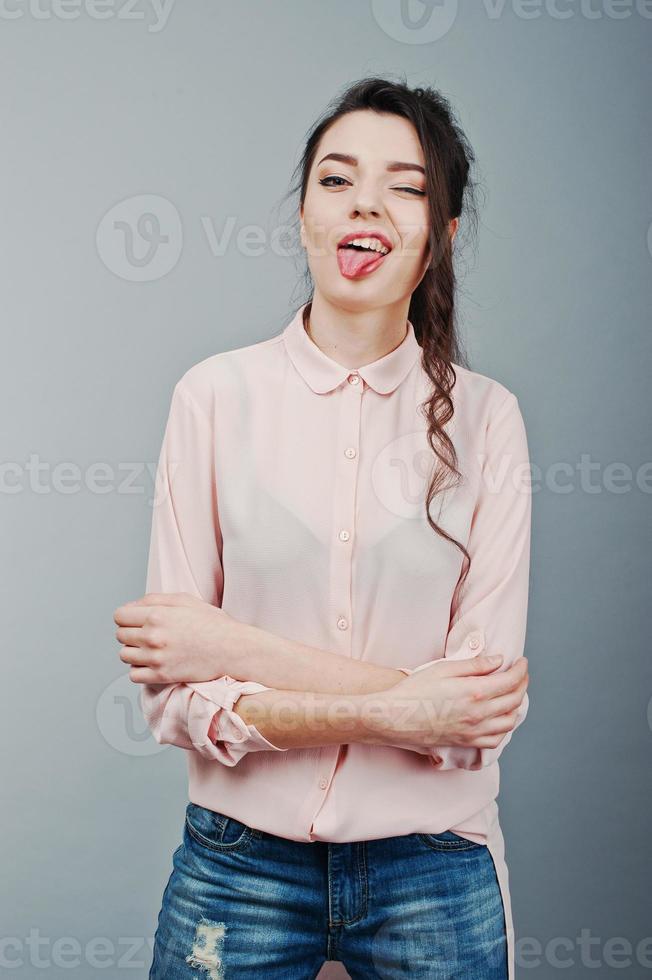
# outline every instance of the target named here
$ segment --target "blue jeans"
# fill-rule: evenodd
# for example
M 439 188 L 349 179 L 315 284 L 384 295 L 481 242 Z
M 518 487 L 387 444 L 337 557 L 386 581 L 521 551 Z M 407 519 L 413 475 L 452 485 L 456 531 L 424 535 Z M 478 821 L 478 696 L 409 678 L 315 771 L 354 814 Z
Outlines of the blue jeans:
M 425 978 L 441 980 L 508 980 L 507 943 L 503 903 L 490 849 L 449 831 L 439 834 L 415 833 L 380 839 L 343 843 L 294 841 L 256 829 L 226 815 L 188 803 L 182 843 L 173 854 L 173 869 L 164 893 L 157 926 L 149 980 L 242 980 L 315 978 L 325 960 L 341 961 L 352 978 Z

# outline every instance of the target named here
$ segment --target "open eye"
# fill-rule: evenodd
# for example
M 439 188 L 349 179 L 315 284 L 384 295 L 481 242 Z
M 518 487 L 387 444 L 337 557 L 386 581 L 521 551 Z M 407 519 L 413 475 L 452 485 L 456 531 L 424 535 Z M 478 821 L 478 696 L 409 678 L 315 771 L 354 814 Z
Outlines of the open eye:
M 331 175 L 326 177 L 319 179 L 319 183 L 325 186 L 335 186 L 325 182 L 329 181 L 334 180 L 339 180 L 348 183 L 345 179 L 339 176 L 335 175 Z M 341 186 L 340 184 L 336 186 Z

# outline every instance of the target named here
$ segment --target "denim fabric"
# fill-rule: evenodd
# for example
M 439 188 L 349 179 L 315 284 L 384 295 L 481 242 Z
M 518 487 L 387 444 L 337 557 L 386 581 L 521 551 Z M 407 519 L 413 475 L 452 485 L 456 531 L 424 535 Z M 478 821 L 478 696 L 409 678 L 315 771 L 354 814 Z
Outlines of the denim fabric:
M 432 980 L 508 980 L 507 945 L 504 909 L 492 855 L 487 847 L 448 831 L 437 834 L 418 833 L 350 843 L 302 842 L 276 836 L 191 802 L 187 805 L 183 841 L 172 856 L 173 869 L 165 890 L 159 915 L 149 980 L 242 980 L 315 978 L 326 960 L 341 961 L 352 978 L 428 978 Z

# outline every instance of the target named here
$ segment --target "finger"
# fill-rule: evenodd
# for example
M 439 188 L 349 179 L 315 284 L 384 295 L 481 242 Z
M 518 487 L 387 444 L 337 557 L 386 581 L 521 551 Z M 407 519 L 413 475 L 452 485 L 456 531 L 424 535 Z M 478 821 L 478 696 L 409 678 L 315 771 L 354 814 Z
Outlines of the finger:
M 160 683 L 157 673 L 150 668 L 134 667 L 129 673 L 129 678 L 133 683 L 150 684 Z
M 139 647 L 124 646 L 120 649 L 119 654 L 120 658 L 123 662 L 131 664 L 134 666 L 151 666 L 151 662 L 149 656 L 146 651 Z
M 444 673 L 457 676 L 468 676 L 478 674 L 486 674 L 495 671 L 500 665 L 502 661 L 495 661 L 488 655 L 481 654 L 473 657 L 466 657 L 459 659 L 452 657 L 446 659 L 440 662 L 451 668 Z
M 523 700 L 523 693 L 520 689 L 514 692 L 488 699 L 486 703 L 486 713 L 485 718 L 490 719 L 495 718 L 513 711 L 517 710 Z
M 127 603 L 117 608 L 114 613 L 114 621 L 118 626 L 135 627 L 143 626 L 146 621 L 148 606 L 135 603 Z
M 477 681 L 481 686 L 481 692 L 477 699 L 491 699 L 517 691 L 523 686 L 527 687 L 528 673 L 528 665 L 526 657 L 520 657 L 507 668 L 495 671 L 488 676 L 484 676 Z
M 478 737 L 484 737 L 502 734 L 506 734 L 514 729 L 515 719 L 513 713 L 505 713 L 488 720 L 477 726 L 477 731 Z
M 470 742 L 465 743 L 467 747 L 471 747 L 485 749 L 493 749 L 497 747 L 496 742 L 501 743 L 507 734 L 507 732 L 500 733 L 499 732 L 492 735 L 479 735 L 472 738 Z
M 117 629 L 115 634 L 117 641 L 126 646 L 133 647 L 139 647 L 144 645 L 143 632 L 142 628 L 138 627 L 130 627 L 122 626 Z

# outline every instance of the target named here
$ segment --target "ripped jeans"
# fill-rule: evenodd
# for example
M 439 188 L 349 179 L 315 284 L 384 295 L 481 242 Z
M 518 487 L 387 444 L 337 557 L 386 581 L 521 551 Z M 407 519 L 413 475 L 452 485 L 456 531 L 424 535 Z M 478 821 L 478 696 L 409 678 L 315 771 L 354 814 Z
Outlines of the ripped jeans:
M 268 980 L 301 980 L 316 977 L 326 960 L 342 961 L 351 978 L 403 978 L 508 980 L 506 927 L 502 899 L 490 849 L 450 831 L 439 834 L 418 833 L 351 843 L 301 842 L 276 836 L 191 802 L 187 804 L 182 843 L 172 855 L 173 869 L 164 892 L 156 932 L 149 980 Z

